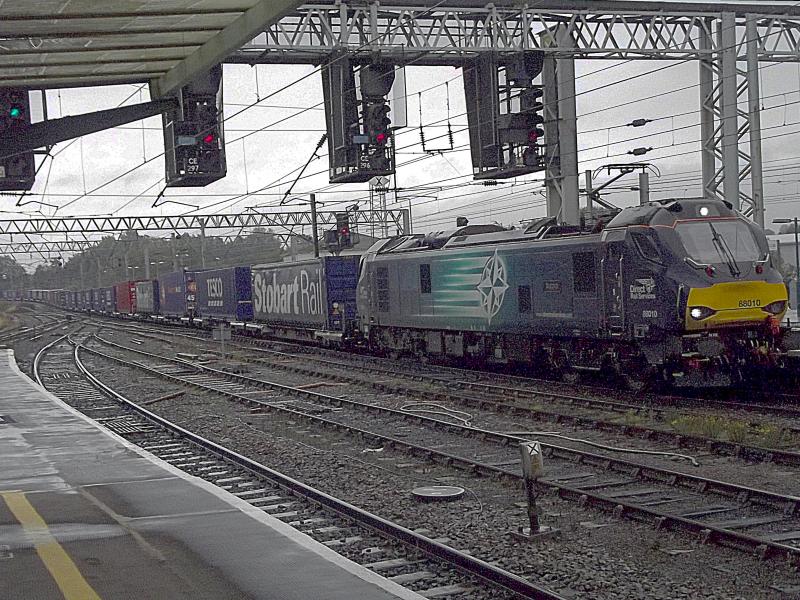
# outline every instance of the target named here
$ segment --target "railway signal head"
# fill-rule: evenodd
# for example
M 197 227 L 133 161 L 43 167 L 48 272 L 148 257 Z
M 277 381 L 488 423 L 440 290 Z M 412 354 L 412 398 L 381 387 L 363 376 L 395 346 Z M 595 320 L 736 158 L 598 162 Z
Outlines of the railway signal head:
M 13 135 L 26 130 L 31 124 L 28 91 L 16 88 L 7 88 L 0 90 L 0 134 Z M 10 152 L 4 157 L 0 158 L 0 190 L 30 190 L 33 186 L 35 175 L 35 164 L 34 155 L 32 151 Z M 6 153 L 0 150 L 0 156 Z
M 341 248 L 350 248 L 353 246 L 349 220 L 349 215 L 346 213 L 336 213 L 336 228 L 338 240 L 338 246 Z
M 216 67 L 208 73 L 182 88 L 180 94 L 182 110 L 175 111 L 164 115 L 165 147 L 168 186 L 203 186 L 224 176 L 226 172 L 226 166 L 222 117 L 222 74 L 220 68 Z
M 370 144 L 381 146 L 385 146 L 389 141 L 391 134 L 390 128 L 391 120 L 388 115 L 391 109 L 384 101 L 367 103 L 365 107 L 365 132 L 369 139 Z

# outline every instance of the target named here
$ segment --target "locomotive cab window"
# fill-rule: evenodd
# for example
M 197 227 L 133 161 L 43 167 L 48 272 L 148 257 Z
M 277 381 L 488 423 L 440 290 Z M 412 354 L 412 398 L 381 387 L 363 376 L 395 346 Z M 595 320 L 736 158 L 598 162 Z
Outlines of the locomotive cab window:
M 654 240 L 649 236 L 643 233 L 635 232 L 631 234 L 631 238 L 641 256 L 648 260 L 662 264 L 663 264 L 660 252 Z
M 421 264 L 419 269 L 420 271 L 420 293 L 427 294 L 431 293 L 431 277 L 430 264 Z
M 588 295 L 592 295 L 596 293 L 596 272 L 595 257 L 593 252 L 579 252 L 572 255 L 573 261 L 573 271 L 574 291 L 579 294 Z
M 688 256 L 697 262 L 704 264 L 725 263 L 731 261 L 756 261 L 762 259 L 763 254 L 753 233 L 746 223 L 740 219 L 729 219 L 730 220 L 687 221 L 678 223 L 675 230 Z

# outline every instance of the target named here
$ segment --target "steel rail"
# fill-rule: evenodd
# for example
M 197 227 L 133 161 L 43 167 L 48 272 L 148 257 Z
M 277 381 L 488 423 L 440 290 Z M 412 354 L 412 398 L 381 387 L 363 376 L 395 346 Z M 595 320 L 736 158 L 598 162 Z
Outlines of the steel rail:
M 43 388 L 45 387 L 40 374 L 41 361 L 48 351 L 65 339 L 70 334 L 66 334 L 57 338 L 48 344 L 39 349 L 34 358 L 32 366 L 32 373 L 36 382 Z
M 489 406 L 500 412 L 528 416 L 536 419 L 544 417 L 556 423 L 565 423 L 575 426 L 591 425 L 595 428 L 653 440 L 662 440 L 675 443 L 679 446 L 697 448 L 720 455 L 800 467 L 800 452 L 740 443 L 681 433 L 645 426 L 611 421 L 586 415 L 572 415 L 542 407 L 535 408 L 490 399 L 484 396 L 470 396 L 449 391 L 422 390 L 398 384 L 367 380 L 342 372 L 334 374 L 323 374 L 310 367 L 302 365 L 270 364 L 270 367 L 307 375 L 326 376 L 332 379 L 367 385 L 383 391 L 404 393 L 429 401 L 454 401 L 465 406 L 481 408 Z M 547 398 L 585 404 L 592 408 L 603 408 L 606 401 L 588 399 L 552 392 L 528 391 L 531 400 Z M 417 381 L 441 385 L 458 385 L 459 382 L 442 381 L 433 376 L 417 374 L 411 377 Z M 353 368 L 382 372 L 388 375 L 397 375 L 396 371 L 382 367 L 357 366 Z M 305 358 L 277 351 L 258 349 L 263 352 L 295 358 Z M 341 366 L 325 359 L 313 358 L 318 362 L 325 362 L 341 370 Z M 102 343 L 115 344 L 97 336 Z
M 330 378 L 359 383 L 367 383 L 374 388 L 386 391 L 399 391 L 429 400 L 454 400 L 463 405 L 481 408 L 488 405 L 502 412 L 527 415 L 536 418 L 546 417 L 551 421 L 579 426 L 589 424 L 603 430 L 618 431 L 626 435 L 642 437 L 653 440 L 668 440 L 679 445 L 703 449 L 716 454 L 793 466 L 800 466 L 800 452 L 716 439 L 702 436 L 679 433 L 642 425 L 615 422 L 586 415 L 572 415 L 542 407 L 533 408 L 490 399 L 484 396 L 479 397 L 456 394 L 450 391 L 434 392 L 393 384 L 364 380 L 346 373 L 329 374 Z M 517 399 L 527 399 L 536 401 L 549 398 L 592 409 L 613 410 L 634 410 L 638 412 L 655 411 L 664 414 L 664 410 L 569 395 L 555 392 L 531 390 L 520 390 L 513 396 Z M 416 381 L 432 384 L 457 386 L 472 390 L 486 389 L 495 394 L 501 387 L 469 382 L 452 382 L 421 374 L 408 376 Z M 317 371 L 309 367 L 273 363 L 272 367 L 310 375 L 322 375 Z M 354 367 L 363 370 L 382 372 L 388 375 L 398 375 L 397 371 L 369 366 Z M 800 428 L 785 427 L 794 434 L 800 433 Z M 278 355 L 291 356 L 287 353 L 277 353 Z M 335 365 L 334 361 L 329 361 L 329 365 Z
M 781 557 L 800 564 L 800 548 L 711 525 L 689 518 L 568 485 L 557 481 L 544 479 L 539 482 L 558 491 L 560 497 L 591 504 L 612 512 L 616 515 L 654 522 L 659 528 L 689 531 L 699 534 L 702 540 L 752 552 L 763 559 Z M 800 510 L 800 497 L 792 496 L 688 474 L 546 443 L 541 443 L 545 454 L 599 467 L 605 470 L 613 469 L 634 477 L 676 487 L 681 487 L 704 493 L 714 493 L 743 502 L 748 501 L 782 511 L 787 517 L 797 515 Z M 347 429 L 361 436 L 383 441 L 396 447 L 405 448 L 430 458 L 437 457 L 449 464 L 460 464 L 469 469 L 521 480 L 523 475 L 438 450 L 419 446 L 397 438 L 342 424 L 325 418 L 250 398 L 230 391 L 218 389 L 174 375 L 163 373 L 152 367 L 118 358 L 82 345 L 84 350 L 94 355 L 154 374 L 161 378 L 226 396 L 249 405 L 278 411 L 338 429 Z M 505 445 L 528 441 L 521 437 L 448 422 L 437 419 L 372 405 L 235 374 L 232 379 L 339 406 L 345 404 L 466 433 L 495 441 Z M 135 349 L 120 347 L 127 351 L 178 364 L 229 379 L 232 374 L 212 368 Z
M 480 390 L 487 389 L 513 396 L 528 394 L 544 394 L 576 405 L 608 407 L 622 411 L 655 411 L 664 412 L 664 407 L 652 403 L 642 404 L 631 404 L 610 400 L 586 397 L 521 387 L 500 386 L 486 382 L 456 381 L 447 380 L 448 384 Z M 697 403 L 701 403 L 703 408 L 733 409 L 757 413 L 768 413 L 775 416 L 800 418 L 800 406 L 793 406 L 718 400 L 702 397 L 683 396 L 671 394 L 657 394 L 656 399 L 659 403 L 682 408 L 698 409 Z M 277 343 L 305 348 L 309 346 L 286 340 L 253 338 L 245 335 L 233 335 L 241 345 L 253 346 L 260 352 L 278 353 L 282 351 L 263 348 L 263 343 Z M 553 384 L 554 380 L 534 377 L 528 377 L 488 371 L 480 372 L 496 377 L 502 377 L 503 382 L 511 382 L 522 386 L 534 383 Z M 437 365 L 440 370 L 465 377 L 474 375 L 474 371 L 451 366 Z M 426 375 L 405 372 L 393 371 L 412 379 L 424 380 Z M 183 333 L 169 334 L 194 339 L 205 339 L 201 336 Z M 598 387 L 581 384 L 571 384 L 593 392 L 597 391 Z M 141 327 L 155 335 L 166 335 L 163 331 L 154 330 Z M 338 365 L 338 363 L 317 356 L 312 359 L 318 362 L 326 361 Z M 600 387 L 601 391 L 618 392 L 614 388 Z M 364 366 L 376 370 L 384 367 Z M 353 353 L 343 353 L 349 358 L 353 357 Z M 438 379 L 431 374 L 430 379 Z M 290 357 L 294 354 L 287 352 Z M 800 397 L 795 399 L 800 402 Z
M 75 343 L 75 355 L 76 365 L 91 383 L 142 415 L 179 436 L 186 438 L 201 447 L 258 475 L 276 483 L 337 513 L 413 547 L 434 558 L 445 561 L 468 574 L 534 600 L 567 600 L 562 596 L 470 555 L 452 548 L 305 484 L 175 424 L 129 400 L 102 382 L 90 372 L 80 359 L 79 354 L 81 350 L 94 354 L 102 354 L 79 343 Z

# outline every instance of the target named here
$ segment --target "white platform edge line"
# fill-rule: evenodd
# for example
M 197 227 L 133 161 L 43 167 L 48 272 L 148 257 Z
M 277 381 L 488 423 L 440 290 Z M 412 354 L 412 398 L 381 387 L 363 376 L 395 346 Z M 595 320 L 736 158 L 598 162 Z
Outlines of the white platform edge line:
M 20 370 L 15 358 L 13 349 L 6 349 L 11 370 L 33 388 L 44 395 L 51 401 L 119 443 L 129 450 L 189 483 L 206 491 L 250 517 L 272 528 L 291 540 L 359 578 L 384 590 L 403 600 L 425 600 L 424 597 L 393 582 L 341 555 L 285 523 L 219 487 L 198 477 L 189 474 L 166 462 L 106 428 L 68 404 L 34 381 Z

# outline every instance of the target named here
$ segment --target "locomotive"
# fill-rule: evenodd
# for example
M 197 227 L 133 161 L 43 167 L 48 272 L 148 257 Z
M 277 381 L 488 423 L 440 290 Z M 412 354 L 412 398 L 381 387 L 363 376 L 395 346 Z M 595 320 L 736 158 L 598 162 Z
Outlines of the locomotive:
M 749 369 L 775 366 L 780 358 L 781 320 L 788 306 L 787 290 L 772 262 L 764 232 L 723 202 L 703 199 L 681 199 L 628 208 L 590 229 L 543 219 L 523 229 L 506 229 L 499 226 L 469 226 L 427 235 L 409 235 L 378 242 L 363 256 L 357 298 L 359 329 L 367 345 L 376 350 L 453 357 L 462 360 L 501 360 L 554 370 L 568 376 L 583 371 L 597 371 L 621 377 L 636 388 L 656 376 L 684 385 L 723 385 L 748 374 Z

